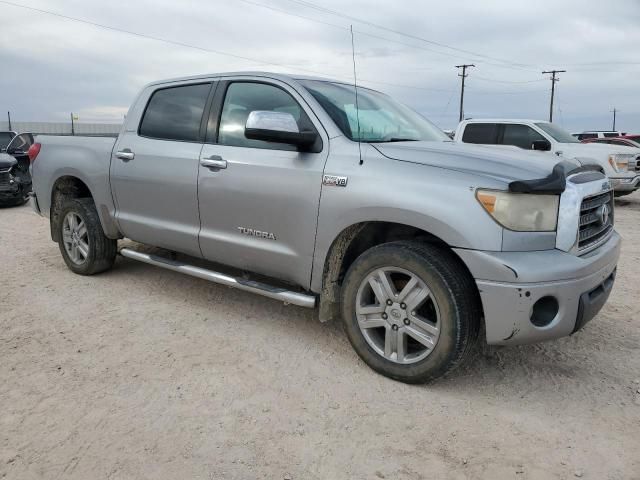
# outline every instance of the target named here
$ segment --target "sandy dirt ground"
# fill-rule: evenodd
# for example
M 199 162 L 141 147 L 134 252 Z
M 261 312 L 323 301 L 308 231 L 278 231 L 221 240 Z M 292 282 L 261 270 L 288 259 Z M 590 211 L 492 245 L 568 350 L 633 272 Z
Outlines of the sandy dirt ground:
M 65 267 L 56 245 L 49 240 L 48 223 L 26 207 L 0 209 L 0 479 L 32 479 L 440 479 L 490 478 L 495 479 L 640 479 L 640 193 L 617 202 L 617 228 L 625 239 L 616 285 L 605 309 L 577 335 L 544 344 L 505 349 L 484 349 L 470 365 L 429 386 L 409 386 L 386 379 L 367 368 L 353 352 L 339 324 L 318 324 L 313 312 L 121 258 L 112 272 L 88 278 L 74 275 Z

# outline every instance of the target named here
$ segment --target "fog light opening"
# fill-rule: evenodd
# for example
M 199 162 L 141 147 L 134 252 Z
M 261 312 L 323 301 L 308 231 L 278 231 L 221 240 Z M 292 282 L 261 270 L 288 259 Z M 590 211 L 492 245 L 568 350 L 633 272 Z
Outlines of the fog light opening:
M 543 327 L 549 325 L 557 315 L 559 310 L 559 305 L 557 299 L 552 296 L 543 296 L 534 303 L 530 319 L 532 324 L 538 327 Z

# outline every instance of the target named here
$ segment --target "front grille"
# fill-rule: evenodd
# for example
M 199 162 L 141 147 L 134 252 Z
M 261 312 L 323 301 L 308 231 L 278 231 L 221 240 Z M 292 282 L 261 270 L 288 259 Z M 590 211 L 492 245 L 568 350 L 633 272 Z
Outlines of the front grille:
M 598 194 L 584 198 L 581 205 L 578 239 L 578 250 L 581 252 L 594 247 L 605 241 L 613 231 L 614 218 L 613 197 L 613 191 Z
M 0 172 L 0 187 L 8 187 L 9 185 L 9 181 L 10 179 L 8 171 L 6 172 Z

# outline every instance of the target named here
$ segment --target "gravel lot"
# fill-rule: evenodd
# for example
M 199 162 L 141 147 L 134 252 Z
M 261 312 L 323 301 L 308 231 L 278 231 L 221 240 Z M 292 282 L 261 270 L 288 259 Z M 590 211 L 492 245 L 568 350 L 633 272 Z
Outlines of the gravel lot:
M 355 355 L 337 323 L 320 325 L 309 311 L 121 258 L 112 272 L 88 278 L 74 275 L 65 267 L 56 245 L 50 241 L 47 221 L 33 214 L 28 206 L 0 210 L 0 478 L 149 479 L 385 479 L 486 478 L 546 479 L 553 478 L 618 479 L 640 478 L 640 224 L 640 193 L 617 202 L 617 228 L 625 240 L 616 286 L 605 309 L 577 335 L 545 344 L 506 349 L 485 349 L 469 366 L 430 386 L 407 386 L 372 373 Z

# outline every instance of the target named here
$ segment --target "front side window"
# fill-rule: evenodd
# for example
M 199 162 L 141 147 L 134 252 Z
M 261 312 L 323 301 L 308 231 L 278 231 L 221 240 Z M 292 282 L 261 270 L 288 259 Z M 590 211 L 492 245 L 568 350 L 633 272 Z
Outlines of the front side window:
M 139 134 L 146 137 L 169 140 L 190 141 L 194 142 L 200 140 L 200 127 L 211 84 L 201 84 L 180 86 L 160 89 L 154 92 L 148 104 L 140 125 Z
M 568 132 L 563 129 L 552 123 L 546 122 L 539 122 L 534 124 L 549 135 L 559 143 L 578 143 L 582 140 L 588 138 L 597 138 L 597 134 L 593 134 L 593 136 L 588 136 L 591 134 L 580 134 L 577 138 L 572 135 Z
M 516 146 L 525 149 L 532 149 L 532 145 L 534 141 L 545 140 L 544 137 L 527 125 L 519 124 L 504 124 L 504 130 L 502 144 Z
M 301 81 L 309 92 L 318 102 L 346 137 L 353 141 L 372 142 L 419 141 L 452 141 L 444 132 L 417 113 L 388 96 L 373 90 L 358 87 L 357 110 L 356 112 L 356 97 L 353 85 L 313 80 Z
M 494 145 L 498 143 L 498 124 L 492 123 L 470 123 L 466 125 L 463 133 L 462 140 L 464 143 L 485 144 Z
M 218 143 L 224 145 L 253 148 L 285 150 L 297 151 L 296 145 L 292 145 L 245 138 L 245 131 L 246 122 L 250 113 L 254 111 L 271 111 L 288 113 L 292 115 L 297 124 L 299 131 L 315 131 L 315 128 L 306 113 L 294 98 L 284 90 L 276 86 L 263 83 L 249 82 L 236 82 L 230 84 L 227 90 L 220 118 L 220 123 L 218 131 Z

